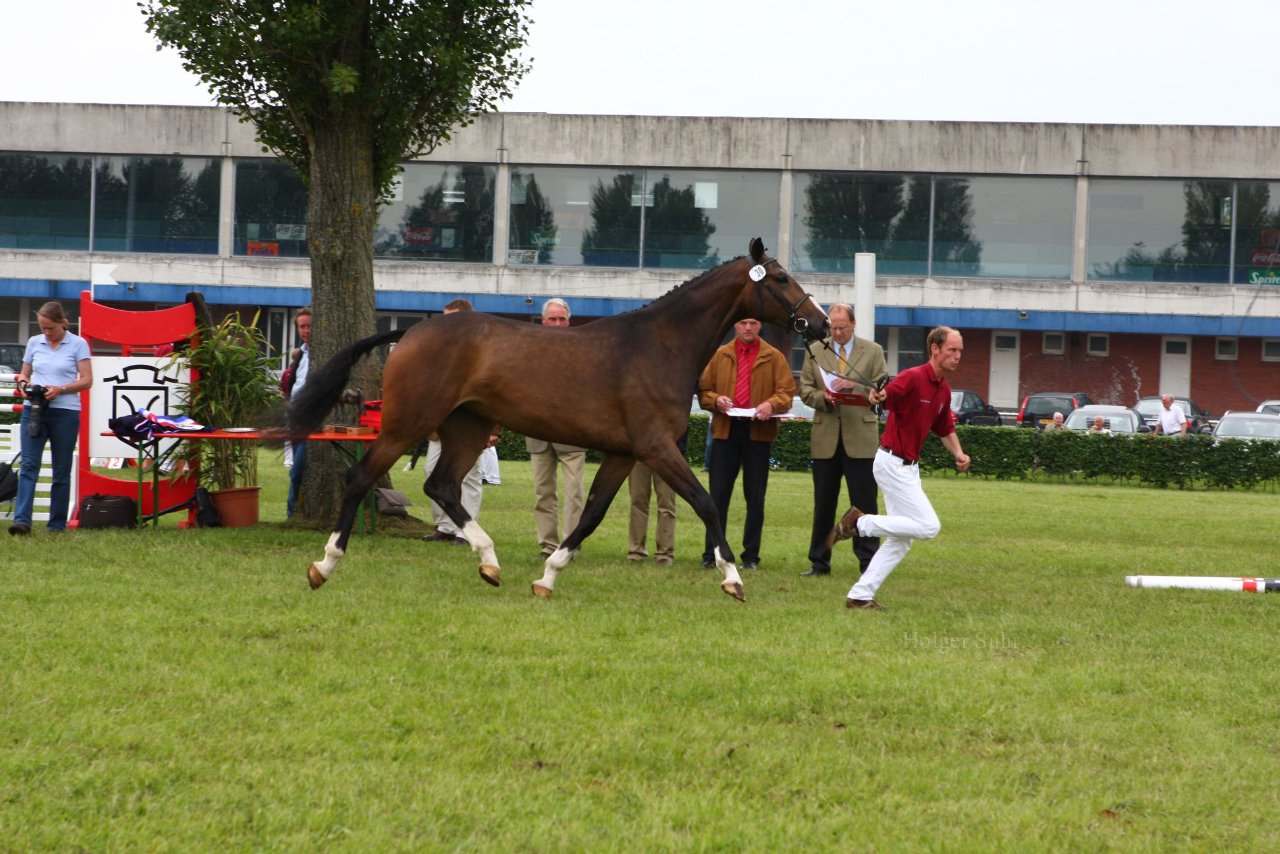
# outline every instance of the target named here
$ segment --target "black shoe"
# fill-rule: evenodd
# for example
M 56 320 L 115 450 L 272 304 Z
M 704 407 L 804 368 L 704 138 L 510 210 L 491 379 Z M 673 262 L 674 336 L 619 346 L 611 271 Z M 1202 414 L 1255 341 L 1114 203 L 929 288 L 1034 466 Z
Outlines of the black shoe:
M 823 576 L 827 576 L 831 574 L 830 568 L 824 568 L 813 566 L 807 571 L 801 574 L 801 577 Z
M 702 569 L 715 569 L 715 564 L 714 560 L 704 558 L 700 565 Z
M 757 571 L 759 567 L 757 561 L 744 561 L 742 564 L 742 569 L 750 571 Z
M 464 546 L 469 548 L 471 543 L 463 537 L 458 535 L 452 535 L 454 536 L 444 541 L 452 545 Z
M 15 536 L 25 536 L 30 534 L 31 530 L 28 525 L 20 523 L 15 523 L 10 526 L 8 530 L 8 534 Z

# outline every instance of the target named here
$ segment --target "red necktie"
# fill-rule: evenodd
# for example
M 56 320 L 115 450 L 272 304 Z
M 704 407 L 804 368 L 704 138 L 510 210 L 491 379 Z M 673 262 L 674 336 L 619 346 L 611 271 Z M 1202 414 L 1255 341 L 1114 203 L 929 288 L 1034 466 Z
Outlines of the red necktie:
M 750 375 L 751 361 L 740 354 L 734 396 L 734 407 L 751 407 L 750 382 Z

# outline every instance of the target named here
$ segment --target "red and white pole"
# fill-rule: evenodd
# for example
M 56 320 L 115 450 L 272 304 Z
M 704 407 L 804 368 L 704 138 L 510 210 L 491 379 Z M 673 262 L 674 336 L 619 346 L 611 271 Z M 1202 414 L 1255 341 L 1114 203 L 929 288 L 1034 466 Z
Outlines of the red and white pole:
M 1182 589 L 1213 590 L 1239 592 L 1280 592 L 1280 579 L 1245 577 L 1234 578 L 1227 577 L 1169 576 L 1137 575 L 1125 577 L 1126 584 L 1130 587 L 1148 589 Z

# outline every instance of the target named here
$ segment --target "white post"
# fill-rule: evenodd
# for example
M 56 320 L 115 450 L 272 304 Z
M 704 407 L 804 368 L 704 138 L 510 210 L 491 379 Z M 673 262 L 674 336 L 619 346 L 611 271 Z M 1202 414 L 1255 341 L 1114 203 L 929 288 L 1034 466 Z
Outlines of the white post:
M 854 305 L 856 332 L 859 337 L 869 340 L 875 340 L 875 261 L 876 257 L 874 253 L 855 253 L 855 296 Z

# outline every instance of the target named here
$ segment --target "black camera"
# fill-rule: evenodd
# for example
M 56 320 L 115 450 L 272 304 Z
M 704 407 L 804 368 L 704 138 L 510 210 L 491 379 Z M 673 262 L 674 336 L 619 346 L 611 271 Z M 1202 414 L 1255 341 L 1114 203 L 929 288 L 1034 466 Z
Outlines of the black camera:
M 40 437 L 44 428 L 45 415 L 49 403 L 47 398 L 48 388 L 44 386 L 33 384 L 27 384 L 24 389 L 24 395 L 28 402 L 29 416 L 27 430 L 27 435 L 32 438 Z

